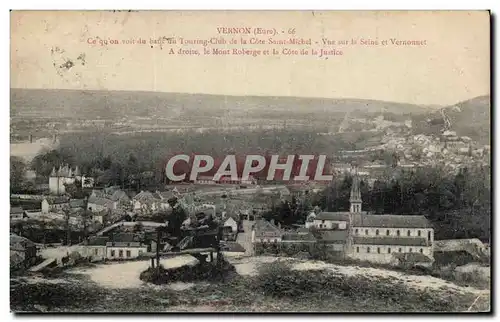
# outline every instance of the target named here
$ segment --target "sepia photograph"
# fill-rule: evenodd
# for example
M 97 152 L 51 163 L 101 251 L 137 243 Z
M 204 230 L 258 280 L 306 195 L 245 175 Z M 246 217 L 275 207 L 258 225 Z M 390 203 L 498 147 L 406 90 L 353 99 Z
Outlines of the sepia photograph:
M 308 313 L 491 313 L 492 165 L 491 136 L 490 11 L 155 11 L 137 10 L 35 11 L 11 10 L 10 17 L 10 308 L 12 313 L 258 313 L 281 312 Z

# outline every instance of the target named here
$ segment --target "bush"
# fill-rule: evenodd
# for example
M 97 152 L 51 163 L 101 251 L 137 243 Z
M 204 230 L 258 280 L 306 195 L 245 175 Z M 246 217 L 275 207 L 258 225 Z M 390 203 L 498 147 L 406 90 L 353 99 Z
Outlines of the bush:
M 307 298 L 333 296 L 348 297 L 350 301 L 356 302 L 380 300 L 397 305 L 402 304 L 402 311 L 453 311 L 467 309 L 466 304 L 473 303 L 469 295 L 455 294 L 446 297 L 429 290 L 416 290 L 390 278 L 371 279 L 363 276 L 349 276 L 339 275 L 332 272 L 319 270 L 313 271 L 301 271 L 293 270 L 290 265 L 281 260 L 259 268 L 259 274 L 254 279 L 252 285 L 256 290 L 266 295 L 281 298 Z
M 145 271 L 141 272 L 140 276 L 140 280 L 151 283 L 156 284 L 163 284 L 167 283 L 168 279 L 168 274 L 166 269 L 161 265 L 158 267 L 150 267 Z
M 314 280 L 305 279 L 301 276 L 300 272 L 292 270 L 290 265 L 282 261 L 277 261 L 259 268 L 259 275 L 254 284 L 254 286 L 265 294 L 278 297 L 297 297 L 313 290 L 315 284 Z
M 143 281 L 155 284 L 164 284 L 177 281 L 187 282 L 204 280 L 215 281 L 223 280 L 235 272 L 234 266 L 226 261 L 222 258 L 222 263 L 216 264 L 216 262 L 211 263 L 201 262 L 193 266 L 188 266 L 188 265 L 175 268 L 164 269 L 160 264 L 160 269 L 150 267 L 145 271 L 141 273 L 140 278 Z

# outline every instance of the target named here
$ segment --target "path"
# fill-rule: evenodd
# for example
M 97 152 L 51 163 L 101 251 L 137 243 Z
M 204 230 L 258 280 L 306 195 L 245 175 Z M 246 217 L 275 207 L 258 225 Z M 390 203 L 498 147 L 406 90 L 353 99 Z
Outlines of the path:
M 242 232 L 238 233 L 237 240 L 236 242 L 245 248 L 245 256 L 253 256 L 254 252 L 253 245 L 251 240 L 252 226 L 254 222 L 255 221 L 243 220 L 242 224 L 243 226 L 244 232 Z

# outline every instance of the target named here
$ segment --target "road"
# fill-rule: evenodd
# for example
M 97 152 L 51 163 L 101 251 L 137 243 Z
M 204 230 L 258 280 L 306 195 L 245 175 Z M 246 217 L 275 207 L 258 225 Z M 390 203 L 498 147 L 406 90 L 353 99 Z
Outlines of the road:
M 245 252 L 245 256 L 252 256 L 254 255 L 254 251 L 253 246 L 251 240 L 252 224 L 253 226 L 254 221 L 245 220 L 244 219 L 242 224 L 243 226 L 244 232 L 242 232 L 238 233 L 237 239 L 237 243 L 244 247 L 246 251 Z

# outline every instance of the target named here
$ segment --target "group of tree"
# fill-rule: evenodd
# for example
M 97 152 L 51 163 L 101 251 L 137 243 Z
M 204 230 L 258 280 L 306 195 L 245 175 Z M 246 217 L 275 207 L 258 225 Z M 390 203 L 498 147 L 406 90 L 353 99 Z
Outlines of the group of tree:
M 272 205 L 270 210 L 266 211 L 262 216 L 265 220 L 274 220 L 275 223 L 278 223 L 285 227 L 291 227 L 297 224 L 303 224 L 307 216 L 313 209 L 311 200 L 308 198 L 300 198 L 292 197 L 291 200 L 283 199 L 279 202 Z

